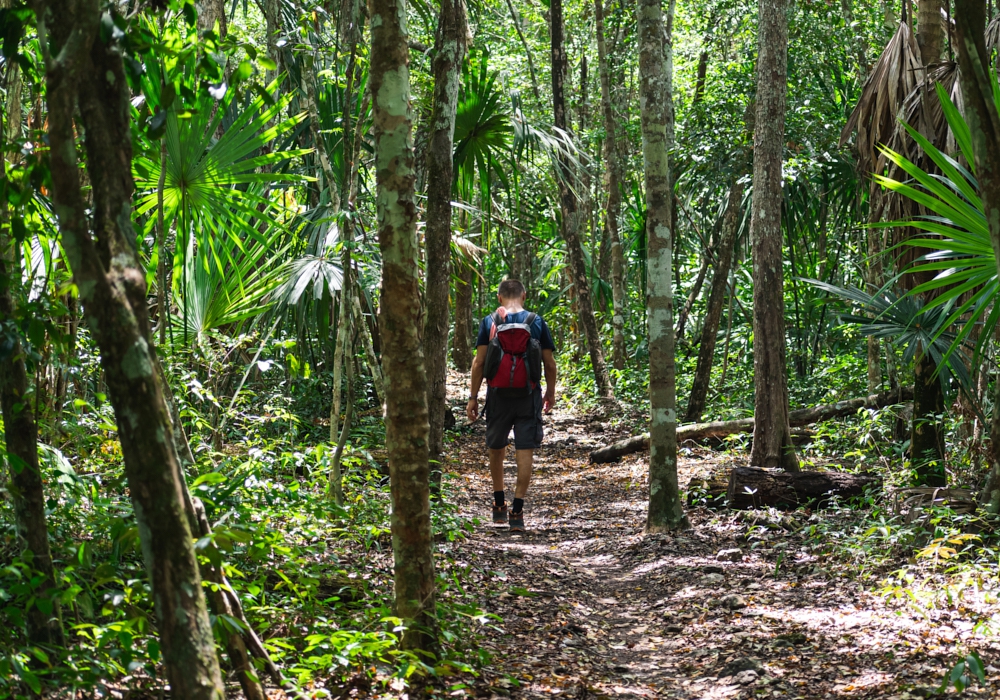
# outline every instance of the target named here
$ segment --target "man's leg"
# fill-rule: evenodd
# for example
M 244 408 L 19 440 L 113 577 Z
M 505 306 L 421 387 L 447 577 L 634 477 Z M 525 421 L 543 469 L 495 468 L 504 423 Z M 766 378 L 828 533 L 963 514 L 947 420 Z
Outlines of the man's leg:
M 515 491 L 515 498 L 520 499 L 524 498 L 528 489 L 532 475 L 533 463 L 533 449 L 516 449 L 517 477 Z M 502 483 L 502 467 L 501 469 L 501 485 Z M 494 484 L 496 482 L 494 477 Z
M 489 449 L 489 462 L 493 485 L 494 492 L 502 492 L 504 489 L 504 461 L 506 449 Z M 520 481 L 520 466 L 518 472 L 519 476 L 518 481 Z

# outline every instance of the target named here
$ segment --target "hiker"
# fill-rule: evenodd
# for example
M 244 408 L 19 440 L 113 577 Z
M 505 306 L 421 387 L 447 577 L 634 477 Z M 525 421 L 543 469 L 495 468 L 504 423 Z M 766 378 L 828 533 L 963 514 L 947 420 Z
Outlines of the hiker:
M 494 491 L 493 523 L 508 523 L 512 532 L 524 532 L 523 504 L 532 473 L 534 449 L 540 446 L 543 438 L 542 412 L 551 412 L 555 400 L 556 366 L 553 354 L 555 347 L 547 325 L 541 317 L 524 309 L 526 294 L 523 284 L 513 278 L 502 282 L 498 290 L 499 308 L 482 320 L 476 344 L 477 350 L 471 371 L 471 394 L 467 407 L 467 417 L 471 423 L 479 417 L 478 393 L 483 379 L 487 378 L 487 393 L 484 411 L 486 419 L 486 442 Z M 508 513 L 504 490 L 504 459 L 510 429 L 513 427 L 517 476 L 513 502 Z M 544 400 L 541 391 L 542 365 L 544 369 L 546 389 Z

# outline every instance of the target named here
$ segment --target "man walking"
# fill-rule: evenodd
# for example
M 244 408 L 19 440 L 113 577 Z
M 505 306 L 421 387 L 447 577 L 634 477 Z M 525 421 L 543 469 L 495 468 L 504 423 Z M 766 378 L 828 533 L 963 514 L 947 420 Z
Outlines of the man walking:
M 483 379 L 488 381 L 486 403 L 484 410 L 486 418 L 486 442 L 494 491 L 493 523 L 508 522 L 511 532 L 524 532 L 523 504 L 532 474 L 534 448 L 540 447 L 543 437 L 542 412 L 549 413 L 555 402 L 556 368 L 553 352 L 555 348 L 549 329 L 541 317 L 524 309 L 526 294 L 523 284 L 510 278 L 501 283 L 498 293 L 500 307 L 482 320 L 476 344 L 477 352 L 471 370 L 471 394 L 467 407 L 467 417 L 471 423 L 477 419 L 479 410 L 478 395 Z M 504 494 L 504 459 L 510 429 L 513 428 L 517 474 L 514 497 L 509 513 Z M 544 367 L 546 390 L 543 401 L 540 383 L 541 367 Z

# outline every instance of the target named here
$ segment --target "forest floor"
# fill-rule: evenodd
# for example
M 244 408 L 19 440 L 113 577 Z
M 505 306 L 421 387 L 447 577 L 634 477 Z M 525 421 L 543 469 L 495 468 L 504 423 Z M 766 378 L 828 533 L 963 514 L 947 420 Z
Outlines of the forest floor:
M 547 417 L 545 443 L 536 453 L 534 477 L 525 504 L 527 533 L 515 534 L 491 522 L 491 492 L 482 420 L 460 432 L 453 443 L 451 470 L 458 473 L 458 504 L 464 514 L 481 520 L 459 551 L 480 579 L 462 582 L 478 589 L 481 608 L 503 619 L 487 644 L 495 660 L 475 685 L 480 697 L 661 698 L 912 698 L 933 696 L 945 673 L 958 661 L 958 651 L 978 650 L 987 666 L 989 689 L 965 691 L 970 697 L 995 697 L 1000 644 L 972 634 L 971 612 L 962 607 L 928 610 L 893 603 L 852 578 L 844 565 L 808 556 L 796 529 L 752 550 L 745 539 L 757 515 L 700 508 L 687 509 L 692 529 L 669 535 L 644 535 L 647 455 L 634 455 L 616 464 L 589 465 L 588 451 L 625 433 L 610 428 L 608 416 L 572 414 L 563 407 Z M 679 465 L 681 485 L 720 467 L 723 456 L 710 450 L 687 450 Z M 801 511 L 782 517 L 801 526 L 822 515 Z M 509 504 L 514 484 L 513 450 L 509 448 L 506 489 Z

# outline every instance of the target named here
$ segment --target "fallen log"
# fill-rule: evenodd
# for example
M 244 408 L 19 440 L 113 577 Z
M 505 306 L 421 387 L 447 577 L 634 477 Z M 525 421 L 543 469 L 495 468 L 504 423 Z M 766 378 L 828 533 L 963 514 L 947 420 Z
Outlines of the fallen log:
M 790 426 L 795 427 L 851 415 L 863 408 L 881 408 L 913 399 L 913 387 L 903 387 L 899 391 L 887 392 L 793 411 L 789 413 Z M 720 421 L 685 425 L 677 427 L 677 439 L 679 444 L 688 441 L 699 441 L 712 438 L 716 439 L 739 433 L 752 432 L 754 425 L 753 417 L 728 421 Z M 595 463 L 604 463 L 617 461 L 626 455 L 649 449 L 649 433 L 644 433 L 597 449 L 590 453 L 590 462 Z
M 861 497 L 867 487 L 881 488 L 881 478 L 873 475 L 838 472 L 819 472 L 813 471 L 792 473 L 747 467 L 736 467 L 730 474 L 727 497 L 729 507 L 737 509 L 768 507 L 791 509 L 808 504 L 818 507 L 825 505 L 835 496 L 844 499 Z

